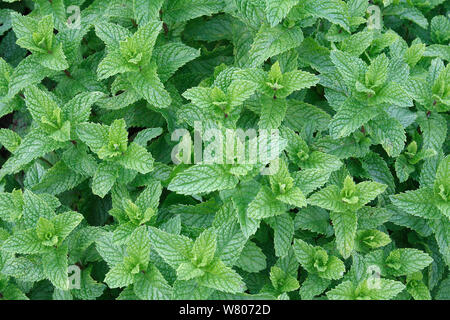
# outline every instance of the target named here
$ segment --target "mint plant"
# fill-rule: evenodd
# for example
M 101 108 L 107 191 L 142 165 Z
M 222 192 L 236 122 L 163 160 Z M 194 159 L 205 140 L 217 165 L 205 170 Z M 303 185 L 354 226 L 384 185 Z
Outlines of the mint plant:
M 450 298 L 450 172 L 449 141 L 450 81 L 450 39 L 449 2 L 441 0 L 203 0 L 3 0 L 0 9 L 0 299 L 107 300 L 220 300 L 224 299 L 319 300 L 445 300 Z

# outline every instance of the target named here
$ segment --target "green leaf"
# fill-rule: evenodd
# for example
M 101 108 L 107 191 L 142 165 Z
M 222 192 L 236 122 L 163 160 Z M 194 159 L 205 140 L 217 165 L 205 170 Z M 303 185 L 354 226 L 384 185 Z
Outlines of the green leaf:
M 11 130 L 7 129 L 0 129 L 0 144 L 4 146 L 8 151 L 13 152 L 17 149 L 21 142 L 21 138 L 18 134 Z
M 102 235 L 96 240 L 96 248 L 100 255 L 103 259 L 108 265 L 108 266 L 112 267 L 121 263 L 125 255 L 125 248 L 118 246 L 113 243 L 113 233 L 109 232 Z
M 327 211 L 323 209 L 313 206 L 308 206 L 307 208 L 301 209 L 297 215 L 295 216 L 294 223 L 296 229 L 299 228 L 304 230 L 308 230 L 314 232 L 328 236 L 332 235 L 334 231 L 330 224 L 329 215 Z
M 84 180 L 83 176 L 72 170 L 62 161 L 58 161 L 53 167 L 46 171 L 42 177 L 40 182 L 36 184 L 31 189 L 36 192 L 44 192 L 55 195 L 59 194 L 65 191 L 70 190 L 77 186 Z
M 43 270 L 45 275 L 52 283 L 55 287 L 60 289 L 65 290 L 69 289 L 68 268 L 68 263 L 67 256 L 68 250 L 67 246 L 62 246 L 58 248 L 50 251 L 43 256 L 42 260 L 43 266 Z
M 447 300 L 445 299 L 449 297 L 448 283 L 449 285 L 449 278 L 446 279 L 442 281 L 437 294 L 435 297 L 436 300 Z
M 372 138 L 376 143 L 380 143 L 389 156 L 396 157 L 400 154 L 404 147 L 406 140 L 406 136 L 403 127 L 400 122 L 393 118 L 388 117 L 384 115 L 382 115 L 370 121 L 368 129 Z
M 441 148 L 444 142 L 447 135 L 447 127 L 446 122 L 438 113 L 433 113 L 428 117 L 423 113 L 419 113 L 417 121 L 423 133 L 423 142 L 422 149 L 433 149 L 437 151 Z
M 119 50 L 117 49 L 108 53 L 100 63 L 97 69 L 97 73 L 99 80 L 107 79 L 108 78 L 120 73 L 128 72 L 133 70 L 130 66 L 126 64 L 126 60 L 122 56 Z
M 376 117 L 379 113 L 379 109 L 375 107 L 369 107 L 355 100 L 349 99 L 342 105 L 338 111 L 333 117 L 330 123 L 330 133 L 332 137 L 336 139 L 348 136 L 356 130 L 360 128 L 370 120 Z
M 84 0 L 5 0 L 0 11 L 0 271 L 0 300 L 67 300 L 237 300 L 323 300 L 446 299 L 450 261 L 450 172 L 448 130 L 450 103 L 450 24 L 445 0 L 134 0 L 130 1 Z
M 325 209 L 333 211 L 341 212 L 346 210 L 345 204 L 341 200 L 340 191 L 338 187 L 334 185 L 331 185 L 326 187 L 315 193 L 308 198 L 308 204 L 324 208 Z
M 102 198 L 109 192 L 115 183 L 118 176 L 118 167 L 112 163 L 102 162 L 98 167 L 96 171 L 92 180 L 92 192 Z
M 162 191 L 161 183 L 158 181 L 153 181 L 149 183 L 148 182 L 146 189 L 143 190 L 137 198 L 136 200 L 136 204 L 138 205 L 140 209 L 144 211 L 150 208 L 156 209 L 158 207 L 159 201 Z
M 307 277 L 303 283 L 301 284 L 299 292 L 302 299 L 303 300 L 311 300 L 316 296 L 321 294 L 327 289 L 331 282 L 330 280 L 322 278 L 316 275 L 312 274 L 308 274 Z
M 133 276 L 128 269 L 123 263 L 119 263 L 109 270 L 108 274 L 107 272 L 104 282 L 111 288 L 116 288 L 125 287 L 131 284 L 132 284 L 134 279 Z
M 378 230 L 358 230 L 355 237 L 355 250 L 357 251 L 366 252 L 377 248 L 382 247 L 390 243 L 391 241 L 390 237 L 385 233 Z
M 343 1 L 339 0 L 317 0 L 319 1 L 311 0 L 307 0 L 302 3 L 306 12 L 316 17 L 325 18 L 331 22 L 339 25 L 346 30 L 350 32 L 349 15 L 347 4 Z
M 294 250 L 295 256 L 302 266 L 304 268 L 311 274 L 315 274 L 322 278 L 331 280 L 334 279 L 341 279 L 345 271 L 345 267 L 343 262 L 338 258 L 334 256 L 329 256 L 325 250 L 319 247 L 313 246 L 300 239 L 294 239 Z
M 403 249 L 398 249 L 391 251 L 385 262 L 388 268 L 389 273 L 396 276 L 407 275 L 421 270 L 429 265 L 433 261 L 431 257 L 427 254 L 419 250 L 411 248 L 405 248 Z
M 286 110 L 286 101 L 282 99 L 273 99 L 272 97 L 262 96 L 261 99 L 262 106 L 261 109 L 261 114 L 260 119 L 258 123 L 258 127 L 262 130 L 266 130 L 277 129 L 281 124 L 285 116 Z
M 34 229 L 28 229 L 30 230 L 21 231 L 16 233 L 3 242 L 1 249 L 8 252 L 16 253 L 27 254 L 38 254 L 47 252 L 47 247 L 43 245 L 41 241 L 38 237 Z
M 79 289 L 75 288 L 71 289 L 71 292 L 75 298 L 85 300 L 91 300 L 96 299 L 102 295 L 106 287 L 103 283 L 99 283 L 92 278 L 90 274 L 92 268 L 88 268 L 81 271 L 80 287 Z
M 333 289 L 327 292 L 327 297 L 331 300 L 387 300 L 391 299 L 404 290 L 405 286 L 401 282 L 392 280 L 380 279 L 374 284 L 370 285 L 371 283 L 365 280 L 356 287 L 351 281 L 344 281 Z
M 219 260 L 214 260 L 205 270 L 205 275 L 204 275 L 198 279 L 199 284 L 214 289 L 225 292 L 232 293 L 244 292 L 245 288 L 245 285 L 241 277 L 232 269 L 226 266 Z
M 396 15 L 400 18 L 409 20 L 415 23 L 424 29 L 428 29 L 428 22 L 426 18 L 420 10 L 413 6 L 408 4 L 399 4 L 393 5 L 388 7 L 384 14 L 387 15 Z
M 450 36 L 450 23 L 448 17 L 446 17 L 442 15 L 435 15 L 431 20 L 431 35 L 434 42 L 443 43 L 444 43 L 449 40 Z
M 22 281 L 28 281 L 32 282 L 39 281 L 45 279 L 43 272 L 42 266 L 40 261 L 36 259 L 30 259 L 23 257 L 16 257 L 8 260 L 8 264 L 4 266 L 2 270 L 2 274 L 16 278 Z
M 352 252 L 354 248 L 354 243 L 356 235 L 357 223 L 357 217 L 355 212 L 348 211 L 346 212 L 330 212 L 330 216 L 332 221 L 335 232 L 336 238 L 336 244 L 337 248 L 344 258 L 348 258 Z
M 373 103 L 380 104 L 391 104 L 395 106 L 404 107 L 409 107 L 413 105 L 412 99 L 411 98 L 406 91 L 403 86 L 397 83 L 393 82 L 389 82 L 379 90 L 379 91 L 374 97 Z
M 86 143 L 93 152 L 98 153 L 103 146 L 108 143 L 108 128 L 105 126 L 100 124 L 84 122 L 77 125 L 76 130 L 77 136 L 85 143 Z
M 131 84 L 136 93 L 144 99 L 151 105 L 157 108 L 167 108 L 171 103 L 171 98 L 169 94 L 165 89 L 164 86 L 158 76 L 157 71 L 155 65 L 151 65 L 138 72 L 128 73 L 127 79 Z
M 200 51 L 193 48 L 187 46 L 181 43 L 168 43 L 161 46 L 157 46 L 154 50 L 153 54 L 153 58 L 158 66 L 158 75 L 163 83 L 167 81 L 176 71 L 184 65 L 200 56 Z
M 123 156 L 118 162 L 128 169 L 131 169 L 143 174 L 147 173 L 153 170 L 153 166 L 154 160 L 151 154 L 143 147 L 135 143 L 131 143 L 127 149 Z
M 185 281 L 193 279 L 204 275 L 204 271 L 193 264 L 189 262 L 185 262 L 180 264 L 176 271 L 177 271 L 177 280 L 183 280 Z
M 388 187 L 384 184 L 372 181 L 364 181 L 356 185 L 356 188 L 359 195 L 359 202 L 362 206 L 362 204 L 366 204 L 374 199 L 379 195 L 383 193 L 386 189 Z
M 278 267 L 274 266 L 271 269 L 270 276 L 269 276 L 273 287 L 280 293 L 293 291 L 299 288 L 299 283 L 297 279 L 288 274 Z
M 415 216 L 431 219 L 435 219 L 440 218 L 441 214 L 436 205 L 436 199 L 433 190 L 430 188 L 419 188 L 421 189 L 407 191 L 390 197 L 394 205 L 408 213 Z
M 379 183 L 387 186 L 385 193 L 390 194 L 394 193 L 395 189 L 395 185 L 394 178 L 391 172 L 389 167 L 382 157 L 372 152 L 368 154 L 363 158 L 362 166 L 367 172 L 371 179 Z M 380 185 L 381 189 L 383 187 Z
M 410 67 L 414 67 L 420 60 L 421 59 L 426 48 L 426 45 L 421 43 L 414 43 L 405 51 L 404 56 L 405 61 Z
M 199 164 L 191 167 L 186 170 L 179 173 L 173 178 L 168 187 L 169 190 L 182 194 L 196 194 L 204 192 L 212 192 L 212 191 L 229 189 L 233 188 L 238 182 L 237 178 L 226 171 L 223 165 L 215 164 Z
M 201 233 L 194 243 L 192 250 L 192 262 L 198 267 L 204 267 L 210 264 L 214 257 L 216 251 L 217 241 L 217 237 L 216 233 L 214 229 L 207 229 Z
M 427 286 L 423 283 L 422 278 L 423 278 L 422 273 L 418 272 L 411 275 L 407 276 L 407 280 L 406 289 L 409 294 L 411 294 L 415 300 L 431 300 L 431 295 L 429 290 Z
M 267 19 L 272 27 L 273 27 L 279 23 L 280 21 L 286 17 L 292 7 L 296 5 L 299 2 L 296 0 L 266 0 L 266 10 Z
M 229 97 L 229 102 L 232 107 L 240 106 L 246 100 L 251 97 L 256 89 L 256 84 L 250 81 L 244 80 L 233 80 L 227 90 L 227 94 Z
M 118 49 L 120 41 L 124 40 L 132 35 L 130 31 L 118 24 L 111 23 L 109 22 L 103 21 L 96 24 L 95 27 L 95 32 L 98 38 L 100 38 L 110 50 Z
M 61 148 L 63 144 L 50 138 L 37 130 L 33 130 L 23 138 L 21 143 L 14 152 L 13 156 L 9 157 L 7 161 L 3 164 L 0 170 L 0 181 L 5 175 L 18 172 L 21 168 L 29 163 L 35 159 L 43 156 L 48 153 L 57 149 Z
M 372 32 L 368 31 L 363 31 L 356 33 L 345 39 L 341 43 L 341 50 L 349 53 L 355 56 L 359 56 L 371 45 L 373 38 Z
M 127 245 L 126 251 L 127 253 L 127 257 L 131 258 L 134 264 L 139 264 L 139 267 L 146 268 L 150 258 L 150 240 L 146 226 L 141 226 L 136 228 L 128 240 Z
M 25 190 L 23 200 L 23 217 L 25 226 L 30 227 L 35 227 L 40 217 L 43 217 L 47 219 L 52 219 L 55 215 L 54 210 L 49 203 L 48 199 L 33 193 L 29 190 Z
M 437 243 L 440 251 L 446 264 L 450 266 L 450 234 L 449 230 L 450 221 L 446 217 L 442 217 L 444 218 L 433 220 L 430 222 L 430 226 L 434 232 Z
M 144 24 L 150 21 L 158 20 L 160 10 L 165 0 L 158 0 L 149 2 L 145 0 L 133 0 L 133 10 L 136 22 L 139 25 Z
M 362 80 L 365 73 L 366 65 L 362 60 L 348 53 L 337 50 L 331 51 L 330 56 L 332 62 L 341 76 L 345 84 L 350 87 L 353 87 L 357 81 Z
M 53 225 L 54 223 L 56 233 L 61 239 L 65 239 L 72 231 L 74 229 L 78 226 L 83 219 L 83 216 L 77 212 L 72 211 L 68 211 L 57 215 L 52 219 Z
M 267 59 L 271 57 L 282 53 L 299 46 L 303 39 L 303 34 L 301 28 L 296 26 L 291 28 L 287 28 L 281 25 L 278 25 L 272 28 L 266 25 L 262 25 L 255 37 L 249 53 L 249 57 L 251 62 L 251 67 L 256 67 L 262 64 Z
M 44 77 L 54 75 L 55 71 L 40 64 L 38 57 L 34 55 L 30 55 L 19 63 L 14 70 L 11 76 L 11 80 L 9 83 L 9 87 L 8 96 L 12 97 L 18 93 L 22 89 L 30 85 L 39 83 Z M 28 72 L 32 70 L 35 72 Z
M 281 257 L 286 256 L 291 245 L 294 234 L 294 222 L 291 217 L 287 214 L 282 214 L 284 215 L 279 215 L 271 218 L 267 221 L 274 230 L 274 241 L 275 255 Z
M 449 207 L 450 203 L 450 156 L 446 156 L 439 164 L 436 173 L 436 177 L 434 182 L 433 191 L 439 196 L 435 198 L 439 199 L 437 203 L 438 208 L 448 217 L 450 217 L 450 211 Z
M 171 298 L 172 294 L 172 289 L 163 276 L 159 270 L 154 266 L 150 266 L 144 273 L 140 273 L 135 276 L 133 288 L 134 292 L 140 299 L 145 300 L 167 300 Z
M 249 205 L 247 210 L 247 214 L 250 218 L 257 219 L 261 219 L 275 216 L 283 214 L 286 212 L 286 205 L 282 202 L 276 199 L 275 196 L 269 188 L 263 185 L 260 190 L 256 196 L 253 200 Z
M 319 78 L 311 73 L 300 70 L 296 70 L 291 72 L 285 73 L 283 76 L 282 84 L 284 88 L 276 94 L 279 96 L 283 93 L 281 97 L 286 96 L 290 94 L 295 91 L 300 90 L 314 86 L 319 82 Z
M 355 211 L 375 198 L 380 194 L 385 191 L 387 186 L 378 182 L 364 181 L 356 185 L 348 175 L 344 180 L 344 187 L 340 190 L 336 185 L 330 185 L 313 194 L 308 200 L 309 204 L 314 205 L 336 212 Z
M 266 257 L 260 248 L 252 241 L 248 241 L 242 251 L 237 262 L 237 266 L 243 270 L 248 272 L 255 273 L 265 269 L 266 267 Z
M 167 2 L 167 3 L 163 12 L 163 20 L 168 22 L 172 24 L 176 22 L 178 23 L 186 21 L 205 15 L 211 15 L 218 12 L 219 10 L 223 9 L 224 3 L 219 0 L 171 0 Z
M 216 227 L 217 238 L 217 242 L 216 257 L 220 258 L 227 266 L 234 266 L 240 255 L 248 239 L 242 231 L 236 216 L 236 212 L 234 206 L 233 206 L 232 210 L 227 210 L 232 216 L 231 220 L 221 223 L 221 225 Z
M 63 112 L 67 118 L 67 120 L 74 124 L 80 123 L 88 121 L 91 110 L 91 106 L 101 99 L 105 95 L 101 92 L 83 92 L 78 94 L 65 104 L 62 108 Z
M 180 235 L 172 234 L 165 232 L 153 227 L 150 227 L 150 242 L 152 247 L 164 260 L 167 263 L 174 268 L 178 268 L 180 264 L 186 262 L 190 262 L 191 256 L 191 252 L 193 244 L 194 244 L 192 240 L 184 236 Z
M 409 214 L 397 207 L 393 205 L 388 205 L 387 211 L 391 213 L 389 220 L 390 221 L 398 225 L 406 227 L 416 231 L 419 235 L 428 236 L 433 232 L 428 224 L 428 220 L 423 218 L 412 215 Z M 440 221 L 437 218 L 436 221 Z M 434 220 L 430 221 L 433 222 Z
M 14 221 L 18 219 L 22 216 L 23 204 L 23 198 L 21 190 L 15 190 L 11 193 L 0 193 L 0 218 L 6 221 Z
M 388 76 L 389 61 L 385 54 L 381 54 L 376 57 L 371 63 L 365 75 L 365 84 L 370 88 L 379 87 L 383 85 L 386 81 Z

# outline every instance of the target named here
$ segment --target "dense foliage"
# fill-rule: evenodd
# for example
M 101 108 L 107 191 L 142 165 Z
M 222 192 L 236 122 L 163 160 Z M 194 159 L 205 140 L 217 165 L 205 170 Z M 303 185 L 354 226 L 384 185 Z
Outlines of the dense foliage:
M 450 299 L 450 166 L 448 130 L 450 103 L 450 2 L 438 0 L 2 0 L 0 8 L 0 299 Z M 237 130 L 258 133 L 256 137 L 220 139 Z M 246 162 L 251 146 L 271 154 Z

